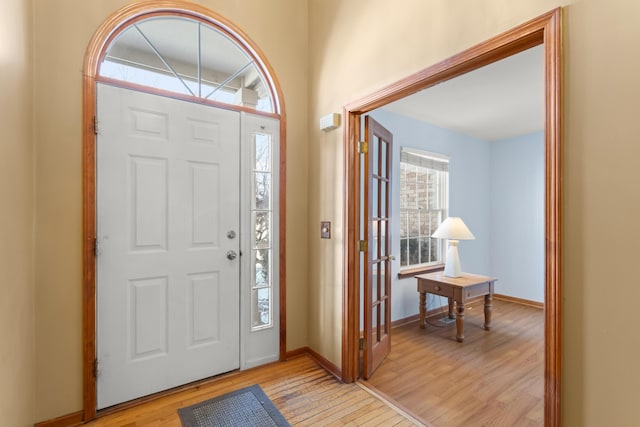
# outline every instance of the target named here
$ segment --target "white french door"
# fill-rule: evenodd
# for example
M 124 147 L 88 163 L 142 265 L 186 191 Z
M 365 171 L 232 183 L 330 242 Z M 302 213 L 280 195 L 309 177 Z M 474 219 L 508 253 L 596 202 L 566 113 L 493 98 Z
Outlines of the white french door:
M 98 130 L 96 154 L 97 212 L 96 286 L 97 290 L 97 405 L 99 409 L 238 368 L 240 361 L 240 113 L 135 91 L 98 84 Z

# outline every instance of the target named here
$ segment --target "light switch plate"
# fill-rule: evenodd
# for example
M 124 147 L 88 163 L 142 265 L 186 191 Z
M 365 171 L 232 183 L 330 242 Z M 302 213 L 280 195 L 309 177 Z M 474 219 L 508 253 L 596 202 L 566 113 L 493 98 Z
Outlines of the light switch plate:
M 329 221 L 321 221 L 320 231 L 321 231 L 320 237 L 323 239 L 330 239 L 331 237 L 331 222 Z

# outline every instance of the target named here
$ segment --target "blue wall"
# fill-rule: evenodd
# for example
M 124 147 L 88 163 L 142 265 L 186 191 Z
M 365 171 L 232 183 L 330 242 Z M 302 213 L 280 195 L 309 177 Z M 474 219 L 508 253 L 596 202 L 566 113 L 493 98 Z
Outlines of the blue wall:
M 544 139 L 542 131 L 535 133 L 490 143 L 491 163 L 491 210 L 490 267 L 491 275 L 500 279 L 496 284 L 496 293 L 507 295 L 539 302 L 544 302 Z
M 460 241 L 459 254 L 463 271 L 490 275 L 490 201 L 488 195 L 490 191 L 490 146 L 486 141 L 444 129 L 404 116 L 378 109 L 370 115 L 392 133 L 393 139 L 392 212 L 399 212 L 399 160 L 401 147 L 414 148 L 449 156 L 449 216 L 460 216 L 477 239 L 469 241 Z M 398 279 L 397 275 L 400 269 L 399 258 L 399 215 L 392 216 L 391 230 L 393 239 L 393 252 L 396 256 L 396 260 L 392 262 L 392 319 L 396 320 L 418 314 L 418 297 L 415 279 Z M 429 309 L 445 304 L 447 299 L 428 295 Z
M 460 242 L 459 251 L 463 271 L 497 277 L 496 293 L 542 302 L 544 247 L 539 245 L 543 240 L 544 202 L 544 171 L 543 138 L 541 133 L 495 142 L 489 142 L 441 128 L 384 110 L 376 110 L 370 115 L 393 134 L 392 212 L 399 211 L 399 160 L 401 147 L 420 149 L 449 157 L 449 215 L 461 217 L 475 236 L 476 240 Z M 415 279 L 398 279 L 399 266 L 399 215 L 392 217 L 393 251 L 397 258 L 392 263 L 392 320 L 407 318 L 418 313 L 418 298 Z M 446 305 L 446 299 L 428 295 L 428 309 Z M 527 227 L 514 228 L 510 224 L 521 223 L 519 217 L 526 221 Z

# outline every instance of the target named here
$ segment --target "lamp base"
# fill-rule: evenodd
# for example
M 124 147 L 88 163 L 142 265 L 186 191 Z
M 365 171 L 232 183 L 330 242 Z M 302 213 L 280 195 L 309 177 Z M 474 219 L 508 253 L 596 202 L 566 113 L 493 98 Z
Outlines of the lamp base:
M 448 240 L 448 246 L 445 263 L 444 276 L 451 277 L 459 277 L 462 275 L 462 271 L 458 253 L 458 240 Z

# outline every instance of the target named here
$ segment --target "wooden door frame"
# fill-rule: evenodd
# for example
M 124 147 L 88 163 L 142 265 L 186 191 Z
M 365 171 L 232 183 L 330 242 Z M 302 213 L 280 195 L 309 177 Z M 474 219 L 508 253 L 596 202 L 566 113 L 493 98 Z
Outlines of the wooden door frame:
M 545 356 L 544 382 L 545 426 L 559 426 L 561 422 L 561 380 L 562 368 L 561 289 L 562 175 L 561 157 L 562 153 L 562 9 L 558 8 L 510 30 L 344 106 L 345 125 L 343 129 L 344 171 L 345 182 L 344 217 L 346 233 L 344 243 L 343 306 L 342 363 L 342 379 L 346 382 L 352 382 L 358 379 L 359 359 L 358 343 L 360 327 L 359 294 L 359 258 L 358 245 L 360 225 L 359 213 L 360 167 L 357 145 L 360 140 L 360 119 L 362 115 L 397 100 L 538 45 L 543 45 L 545 62 L 545 124 L 544 135 L 545 157 Z
M 273 69 L 255 43 L 237 26 L 222 16 L 200 5 L 184 0 L 145 0 L 122 7 L 107 18 L 95 33 L 86 50 L 84 63 L 83 82 L 83 238 L 82 246 L 83 284 L 82 308 L 83 318 L 83 408 L 82 417 L 85 422 L 94 419 L 97 413 L 95 366 L 96 347 L 96 270 L 94 242 L 96 236 L 96 155 L 95 151 L 96 137 L 96 84 L 101 81 L 161 95 L 238 111 L 245 111 L 255 114 L 280 119 L 279 164 L 279 246 L 278 250 L 279 262 L 279 359 L 284 360 L 286 352 L 286 152 L 286 117 L 283 93 Z M 265 77 L 276 111 L 272 113 L 264 113 L 243 107 L 233 106 L 138 86 L 99 77 L 98 70 L 110 43 L 122 29 L 151 15 L 182 16 L 197 20 L 216 28 L 237 42 L 254 61 Z M 131 406 L 130 402 L 114 407 L 118 409 Z M 150 400 L 143 397 L 132 404 Z M 114 412 L 110 408 L 101 412 Z

